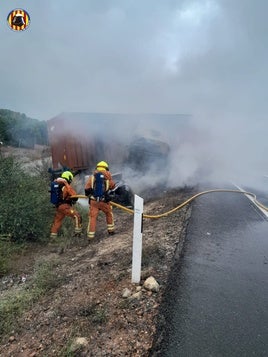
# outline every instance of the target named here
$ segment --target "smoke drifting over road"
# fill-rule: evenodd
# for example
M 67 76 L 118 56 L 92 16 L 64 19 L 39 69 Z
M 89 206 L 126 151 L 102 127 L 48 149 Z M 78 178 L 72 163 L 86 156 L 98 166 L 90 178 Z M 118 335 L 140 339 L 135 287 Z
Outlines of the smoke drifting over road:
M 116 1 L 81 0 L 73 2 L 49 0 L 45 2 L 27 3 L 27 9 L 32 19 L 31 27 L 22 34 L 15 34 L 7 28 L 1 28 L 0 106 L 22 112 L 32 117 L 46 120 L 62 112 L 137 113 L 159 113 L 190 114 L 192 135 L 188 134 L 187 140 L 180 141 L 179 129 L 174 125 L 168 133 L 169 124 L 164 120 L 162 127 L 172 148 L 170 185 L 181 184 L 203 180 L 235 180 L 241 182 L 249 181 L 267 173 L 266 164 L 267 141 L 264 137 L 267 131 L 267 101 L 268 25 L 267 18 L 268 2 L 264 0 L 204 0 Z M 133 128 L 127 120 L 122 131 L 125 136 L 133 132 Z M 15 56 L 9 56 L 15 50 L 23 61 L 23 72 Z M 148 125 L 145 120 L 138 127 L 148 133 Z M 111 123 L 107 131 L 120 136 Z M 2 5 L 2 13 L 11 11 L 7 3 Z

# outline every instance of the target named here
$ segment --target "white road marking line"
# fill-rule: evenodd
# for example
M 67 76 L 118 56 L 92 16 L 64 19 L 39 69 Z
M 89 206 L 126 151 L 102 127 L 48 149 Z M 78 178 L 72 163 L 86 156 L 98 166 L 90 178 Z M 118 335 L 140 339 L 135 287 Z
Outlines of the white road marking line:
M 267 217 L 268 217 L 268 212 L 256 204 L 252 196 L 245 194 L 244 194 L 249 200 L 253 202 L 256 207 Z M 234 184 L 234 186 L 235 186 L 241 191 L 246 191 L 244 190 L 240 187 L 238 185 Z

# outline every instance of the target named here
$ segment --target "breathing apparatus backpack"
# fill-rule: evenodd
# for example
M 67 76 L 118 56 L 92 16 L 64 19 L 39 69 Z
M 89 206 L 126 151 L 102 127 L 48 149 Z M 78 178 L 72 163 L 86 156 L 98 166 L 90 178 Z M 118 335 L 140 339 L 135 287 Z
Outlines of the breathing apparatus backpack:
M 105 201 L 107 196 L 108 187 L 107 187 L 109 183 L 107 179 L 106 181 L 104 174 L 101 172 L 96 172 L 94 175 L 93 193 L 92 194 L 96 201 Z
M 51 183 L 50 190 L 50 202 L 55 205 L 59 204 L 61 201 L 61 188 L 60 184 L 56 181 L 52 181 Z

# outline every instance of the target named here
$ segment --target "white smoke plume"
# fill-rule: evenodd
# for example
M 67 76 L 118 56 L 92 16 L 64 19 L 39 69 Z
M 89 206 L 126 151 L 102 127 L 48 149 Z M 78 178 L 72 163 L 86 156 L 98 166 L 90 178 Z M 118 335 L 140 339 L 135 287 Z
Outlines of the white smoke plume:
M 6 26 L 0 26 L 1 51 L 0 66 L 0 107 L 26 113 L 30 117 L 48 120 L 62 112 L 109 113 L 124 113 L 132 115 L 139 113 L 186 114 L 191 117 L 192 136 L 189 132 L 185 141 L 180 138 L 180 129 L 163 121 L 162 132 L 172 148 L 170 170 L 168 181 L 170 185 L 193 183 L 203 180 L 214 181 L 234 180 L 238 182 L 251 182 L 267 173 L 267 141 L 265 137 L 267 130 L 267 102 L 266 97 L 268 78 L 267 63 L 268 57 L 267 18 L 268 2 L 264 0 L 202 0 L 116 1 L 82 0 L 66 2 L 62 0 L 12 2 L 12 6 L 25 7 L 32 19 L 30 27 L 22 33 L 15 33 Z M 122 136 L 127 140 L 134 129 L 127 120 L 122 126 L 122 134 L 114 131 L 112 122 L 106 130 L 107 137 Z M 148 135 L 148 124 L 144 121 L 133 126 Z M 1 16 L 11 10 L 9 2 L 1 4 Z M 77 127 L 74 121 L 73 130 Z

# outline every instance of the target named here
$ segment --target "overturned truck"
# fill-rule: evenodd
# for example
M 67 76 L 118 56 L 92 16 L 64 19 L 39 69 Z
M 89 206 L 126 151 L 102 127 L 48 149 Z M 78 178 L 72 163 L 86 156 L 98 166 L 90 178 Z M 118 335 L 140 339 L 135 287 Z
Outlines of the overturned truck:
M 90 113 L 63 113 L 47 121 L 48 129 L 48 135 L 52 157 L 52 167 L 50 170 L 52 176 L 57 176 L 65 169 L 69 169 L 75 174 L 79 174 L 82 179 L 93 172 L 97 162 L 102 160 L 107 161 L 113 171 L 112 174 L 116 183 L 116 187 L 113 193 L 113 201 L 126 206 L 133 206 L 133 192 L 129 185 L 124 181 L 123 172 L 128 168 L 137 174 L 144 175 L 149 170 L 155 171 L 164 169 L 168 162 L 170 151 L 170 147 L 168 143 L 168 135 L 159 135 L 162 134 L 167 134 L 166 125 L 166 116 L 162 115 L 134 115 Z M 177 115 L 169 116 L 170 123 L 174 123 L 179 120 Z M 161 140 L 161 136 L 165 136 L 167 141 Z

